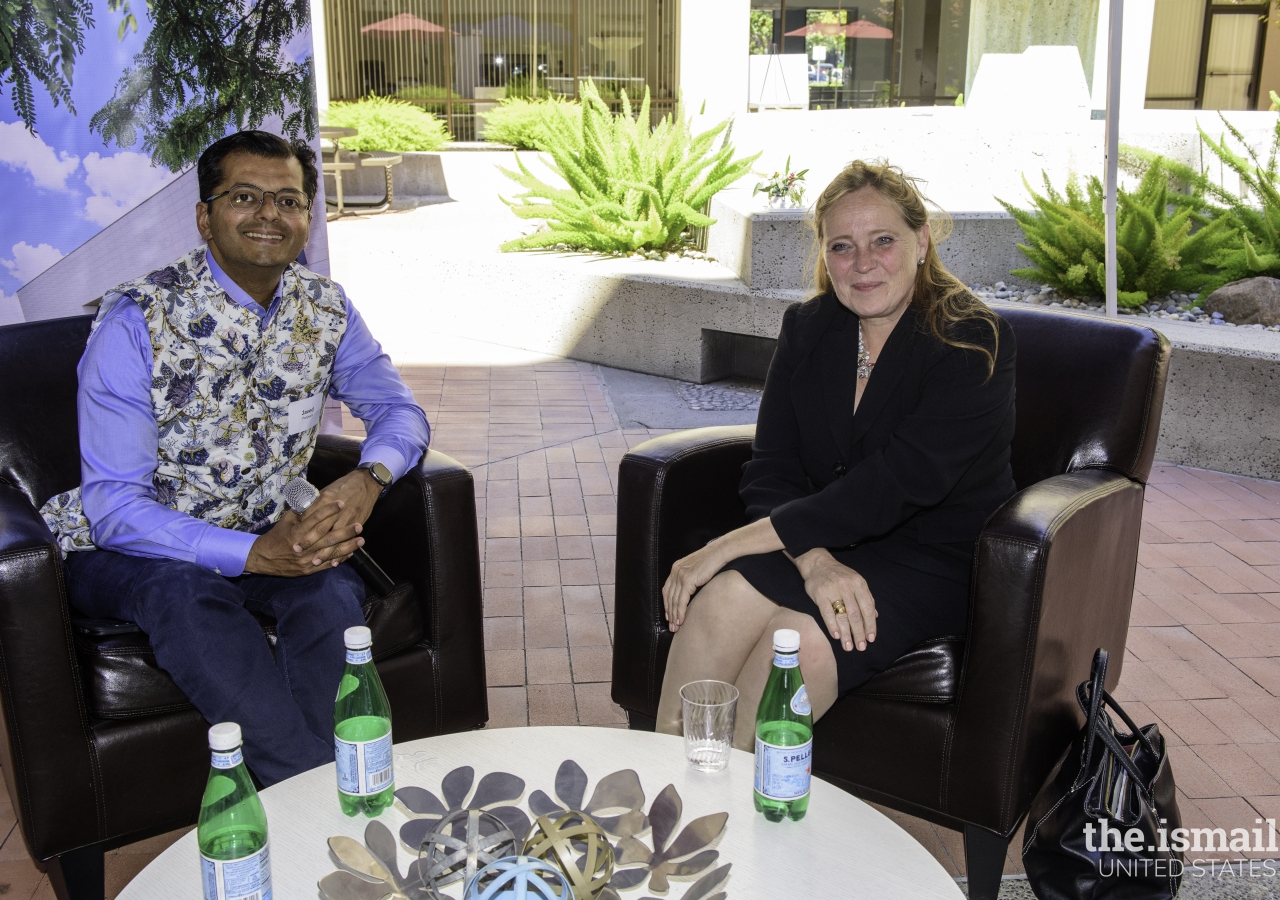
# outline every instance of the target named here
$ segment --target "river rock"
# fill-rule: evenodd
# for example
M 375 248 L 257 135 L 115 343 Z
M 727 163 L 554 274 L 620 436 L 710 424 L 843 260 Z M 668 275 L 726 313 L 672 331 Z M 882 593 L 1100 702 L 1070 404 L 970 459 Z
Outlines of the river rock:
M 1220 312 L 1225 320 L 1238 324 L 1260 324 L 1267 326 L 1280 324 L 1280 279 L 1269 277 L 1254 277 L 1230 283 L 1213 292 L 1204 302 L 1204 308 L 1211 312 Z

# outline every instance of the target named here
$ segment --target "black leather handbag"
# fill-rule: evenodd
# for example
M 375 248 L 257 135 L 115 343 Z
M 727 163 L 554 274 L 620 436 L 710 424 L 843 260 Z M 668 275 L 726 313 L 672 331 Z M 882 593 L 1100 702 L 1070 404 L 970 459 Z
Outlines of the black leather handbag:
M 1182 880 L 1183 854 L 1170 848 L 1172 831 L 1182 826 L 1164 739 L 1155 723 L 1140 729 L 1104 688 L 1109 653 L 1100 647 L 1095 653 L 1090 680 L 1077 686 L 1077 699 L 1088 720 L 1031 806 L 1022 856 L 1030 885 L 1038 900 L 1163 900 L 1174 897 Z M 1130 733 L 1118 733 L 1105 707 L 1109 706 L 1123 720 Z

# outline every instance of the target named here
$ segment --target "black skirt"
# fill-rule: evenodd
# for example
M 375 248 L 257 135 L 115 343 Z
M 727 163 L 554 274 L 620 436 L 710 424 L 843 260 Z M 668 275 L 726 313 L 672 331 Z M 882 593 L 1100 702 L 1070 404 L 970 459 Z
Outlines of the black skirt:
M 911 534 L 899 531 L 882 539 L 863 543 L 851 549 L 831 551 L 838 561 L 856 571 L 866 580 L 878 611 L 876 638 L 864 651 L 845 651 L 839 641 L 831 639 L 816 605 L 805 591 L 804 582 L 794 564 L 781 552 L 740 557 L 724 568 L 740 572 L 755 589 L 780 606 L 812 615 L 830 642 L 837 663 L 839 691 L 841 695 L 861 685 L 920 642 L 932 638 L 965 634 L 967 623 L 969 584 L 975 544 L 919 544 Z

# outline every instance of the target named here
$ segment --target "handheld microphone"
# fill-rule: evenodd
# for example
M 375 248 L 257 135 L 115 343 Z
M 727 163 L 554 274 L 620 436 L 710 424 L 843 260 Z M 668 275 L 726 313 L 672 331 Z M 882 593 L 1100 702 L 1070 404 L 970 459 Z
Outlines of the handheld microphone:
M 369 587 L 373 588 L 379 595 L 387 595 L 394 587 L 394 582 L 363 548 L 357 548 L 349 560 L 352 566 Z M 302 477 L 295 477 L 286 483 L 283 489 L 284 499 L 290 510 L 301 516 L 312 505 L 319 495 L 318 489 Z

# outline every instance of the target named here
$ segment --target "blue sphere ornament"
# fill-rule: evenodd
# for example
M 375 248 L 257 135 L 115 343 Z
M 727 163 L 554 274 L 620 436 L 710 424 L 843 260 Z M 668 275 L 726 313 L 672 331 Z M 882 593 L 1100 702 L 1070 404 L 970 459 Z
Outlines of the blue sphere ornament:
M 495 861 L 479 870 L 467 885 L 463 900 L 571 900 L 572 896 L 569 885 L 562 873 L 552 865 L 540 859 L 524 856 L 510 856 Z

